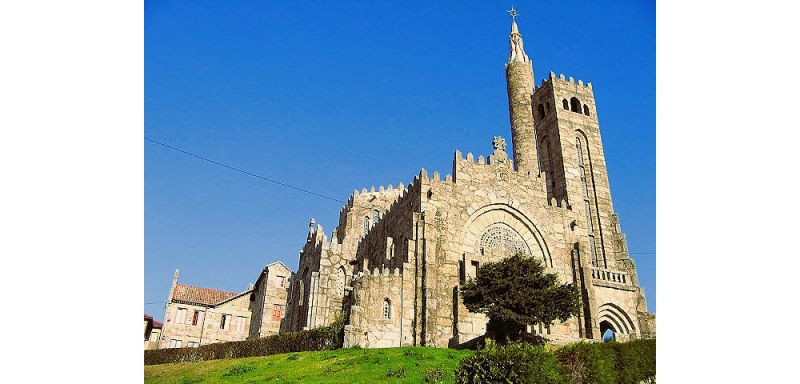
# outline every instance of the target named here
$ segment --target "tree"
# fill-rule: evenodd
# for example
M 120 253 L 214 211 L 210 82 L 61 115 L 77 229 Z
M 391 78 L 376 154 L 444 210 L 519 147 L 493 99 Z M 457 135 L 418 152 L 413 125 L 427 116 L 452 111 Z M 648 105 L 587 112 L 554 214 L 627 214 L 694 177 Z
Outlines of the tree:
M 470 279 L 461 289 L 464 304 L 470 312 L 486 314 L 490 319 L 487 328 L 487 336 L 502 344 L 520 339 L 528 324 L 544 324 L 549 326 L 556 320 L 566 321 L 570 317 L 579 313 L 579 299 L 577 289 L 571 284 L 560 285 L 556 274 L 546 273 L 541 262 L 534 258 L 520 253 L 495 263 L 487 263 L 479 267 L 476 279 Z

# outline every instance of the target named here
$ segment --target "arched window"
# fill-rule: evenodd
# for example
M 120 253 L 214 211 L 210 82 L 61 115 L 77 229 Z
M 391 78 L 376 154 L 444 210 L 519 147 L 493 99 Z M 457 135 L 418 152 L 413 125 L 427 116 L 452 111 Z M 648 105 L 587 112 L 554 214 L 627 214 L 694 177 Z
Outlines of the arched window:
M 583 111 L 586 116 L 590 116 L 590 113 L 588 105 L 584 104 L 583 107 Z
M 572 97 L 570 101 L 571 107 L 571 111 L 574 112 L 581 113 L 581 103 L 578 98 L 574 97 Z
M 365 236 L 368 232 L 370 228 L 370 219 L 367 215 L 367 217 L 364 217 L 363 230 Z
M 372 225 L 375 225 L 378 221 L 380 217 L 380 213 L 378 210 L 374 210 L 373 212 L 372 221 Z
M 391 314 L 391 303 L 389 299 L 385 298 L 383 302 L 382 315 L 383 319 L 389 319 Z
M 539 104 L 538 107 L 538 112 L 539 118 L 544 118 L 545 114 L 545 109 L 543 104 Z
M 563 109 L 565 110 L 569 110 L 569 102 L 565 99 L 564 98 L 562 102 L 563 104 Z

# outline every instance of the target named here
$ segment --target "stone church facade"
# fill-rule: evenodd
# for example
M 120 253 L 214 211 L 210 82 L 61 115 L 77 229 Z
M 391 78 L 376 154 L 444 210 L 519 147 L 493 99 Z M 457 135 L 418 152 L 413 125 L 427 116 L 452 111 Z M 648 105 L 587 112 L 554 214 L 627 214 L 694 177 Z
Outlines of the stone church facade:
M 557 273 L 561 282 L 575 283 L 581 293 L 581 310 L 578 316 L 552 326 L 530 325 L 530 330 L 557 343 L 599 338 L 609 328 L 620 340 L 655 336 L 655 315 L 647 311 L 643 290 L 639 285 L 634 261 L 628 254 L 626 241 L 613 207 L 592 86 L 551 72 L 541 84 L 535 87 L 532 63 L 525 51 L 517 24 L 513 21 L 506 73 L 510 117 L 512 161 L 503 138 L 495 135 L 489 156 L 476 156 L 455 151 L 452 173 L 443 177 L 437 172 L 429 175 L 424 169 L 408 184 L 355 191 L 340 212 L 339 224 L 328 239 L 321 226 L 311 220 L 297 271 L 292 281 L 283 332 L 328 325 L 341 315 L 345 322 L 345 346 L 380 347 L 419 345 L 442 347 L 459 345 L 484 335 L 487 317 L 467 311 L 458 290 L 485 263 L 497 261 L 521 251 L 542 261 L 548 272 Z

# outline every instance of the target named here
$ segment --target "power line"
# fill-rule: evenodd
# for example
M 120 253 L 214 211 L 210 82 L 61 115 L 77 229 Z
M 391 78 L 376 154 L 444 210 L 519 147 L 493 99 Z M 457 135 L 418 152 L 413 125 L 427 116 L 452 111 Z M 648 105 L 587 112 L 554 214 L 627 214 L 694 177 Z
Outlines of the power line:
M 237 172 L 266 181 L 293 189 L 322 198 L 341 203 L 347 203 L 344 201 L 333 197 L 318 193 L 299 187 L 276 180 L 263 176 L 220 162 L 208 158 L 170 145 L 150 138 L 145 136 L 144 139 L 153 143 L 164 147 L 193 157 Z M 633 253 L 629 252 L 630 255 L 652 255 L 657 254 L 654 252 L 649 252 Z M 145 303 L 148 304 L 155 304 L 153 303 Z
M 276 184 L 309 194 L 337 202 L 341 203 L 345 203 L 345 201 L 332 197 L 289 184 L 250 172 L 241 169 L 236 167 L 219 162 L 197 154 L 181 149 L 159 141 L 144 136 L 145 140 L 146 140 L 170 149 L 196 158 L 216 165 L 254 177 Z

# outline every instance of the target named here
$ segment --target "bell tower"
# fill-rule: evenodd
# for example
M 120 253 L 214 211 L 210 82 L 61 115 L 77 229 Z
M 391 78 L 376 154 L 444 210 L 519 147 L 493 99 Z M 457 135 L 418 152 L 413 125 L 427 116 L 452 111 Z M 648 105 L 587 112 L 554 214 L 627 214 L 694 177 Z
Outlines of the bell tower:
M 524 50 L 522 36 L 519 32 L 515 19 L 519 13 L 513 8 L 508 11 L 512 18 L 512 26 L 510 36 L 510 55 L 505 66 L 509 104 L 509 112 L 513 152 L 514 168 L 521 173 L 534 176 L 538 174 L 538 161 L 537 157 L 533 115 L 531 107 L 531 97 L 533 93 L 533 74 L 532 63 Z

